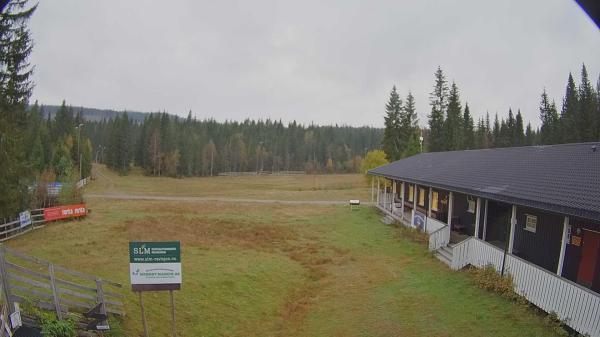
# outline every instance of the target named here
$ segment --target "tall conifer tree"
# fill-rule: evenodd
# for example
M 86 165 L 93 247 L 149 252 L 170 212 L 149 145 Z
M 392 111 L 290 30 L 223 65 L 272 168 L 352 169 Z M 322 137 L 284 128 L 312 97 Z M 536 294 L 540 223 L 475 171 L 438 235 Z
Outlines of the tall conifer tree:
M 429 116 L 429 132 L 428 151 L 442 151 L 446 149 L 446 146 L 444 138 L 444 132 L 445 114 L 448 104 L 448 88 L 446 80 L 441 67 L 439 67 L 435 73 L 435 82 L 433 91 L 430 94 L 430 100 L 431 112 Z

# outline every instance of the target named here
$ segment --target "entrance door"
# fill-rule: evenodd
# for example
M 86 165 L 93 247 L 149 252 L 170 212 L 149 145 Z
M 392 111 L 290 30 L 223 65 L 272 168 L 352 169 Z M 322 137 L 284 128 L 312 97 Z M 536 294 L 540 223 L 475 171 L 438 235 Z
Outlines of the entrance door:
M 577 282 L 588 287 L 591 287 L 594 280 L 596 265 L 597 267 L 600 253 L 600 233 L 586 230 L 583 230 L 583 241 L 581 257 L 578 273 Z

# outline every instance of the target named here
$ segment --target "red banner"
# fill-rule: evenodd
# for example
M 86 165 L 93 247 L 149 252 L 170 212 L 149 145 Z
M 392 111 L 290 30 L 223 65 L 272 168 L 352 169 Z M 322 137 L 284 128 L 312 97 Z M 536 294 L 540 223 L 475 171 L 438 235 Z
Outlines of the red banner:
M 85 216 L 87 214 L 86 205 L 84 204 L 77 204 L 73 205 L 66 205 L 48 208 L 44 208 L 44 221 L 50 221 L 69 218 Z

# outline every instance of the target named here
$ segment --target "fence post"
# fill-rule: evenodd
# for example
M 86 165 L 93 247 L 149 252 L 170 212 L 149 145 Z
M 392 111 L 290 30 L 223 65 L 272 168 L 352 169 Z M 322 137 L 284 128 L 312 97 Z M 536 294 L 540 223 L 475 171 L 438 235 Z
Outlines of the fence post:
M 59 297 L 56 285 L 55 278 L 54 267 L 52 263 L 49 263 L 48 268 L 49 268 L 49 272 L 51 287 L 53 298 L 53 300 L 58 320 L 62 320 L 63 318 L 62 311 L 60 306 Z
M 101 304 L 100 309 L 100 313 L 106 315 L 106 309 L 105 298 L 102 283 L 102 279 L 98 278 L 94 281 L 96 282 L 97 296 L 97 301 Z M 105 320 L 101 323 L 104 325 L 107 325 Z
M 14 309 L 14 301 L 10 290 L 10 286 L 8 278 L 8 273 L 6 269 L 5 256 L 5 246 L 0 243 L 0 276 L 2 279 L 2 289 L 6 299 L 6 303 L 8 307 L 8 315 L 12 314 Z

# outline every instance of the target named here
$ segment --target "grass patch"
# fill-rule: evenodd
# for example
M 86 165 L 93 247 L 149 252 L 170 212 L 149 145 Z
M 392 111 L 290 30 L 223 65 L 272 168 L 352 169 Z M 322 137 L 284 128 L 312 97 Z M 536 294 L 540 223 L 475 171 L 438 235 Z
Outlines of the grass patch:
M 181 240 L 182 246 L 183 280 L 182 290 L 175 293 L 177 312 L 178 334 L 182 336 L 484 336 L 556 336 L 556 332 L 545 324 L 543 316 L 528 308 L 476 286 L 469 274 L 453 272 L 429 254 L 421 236 L 403 229 L 380 224 L 378 212 L 367 206 L 353 212 L 342 206 L 332 206 L 199 202 L 132 201 L 91 199 L 88 204 L 94 211 L 84 220 L 51 224 L 8 242 L 13 248 L 69 267 L 123 283 L 127 315 L 118 325 L 125 336 L 139 336 L 142 332 L 137 295 L 129 290 L 127 242 L 131 240 Z M 144 294 L 151 336 L 169 336 L 169 300 L 166 292 Z M 241 184 L 252 185 L 254 176 Z

